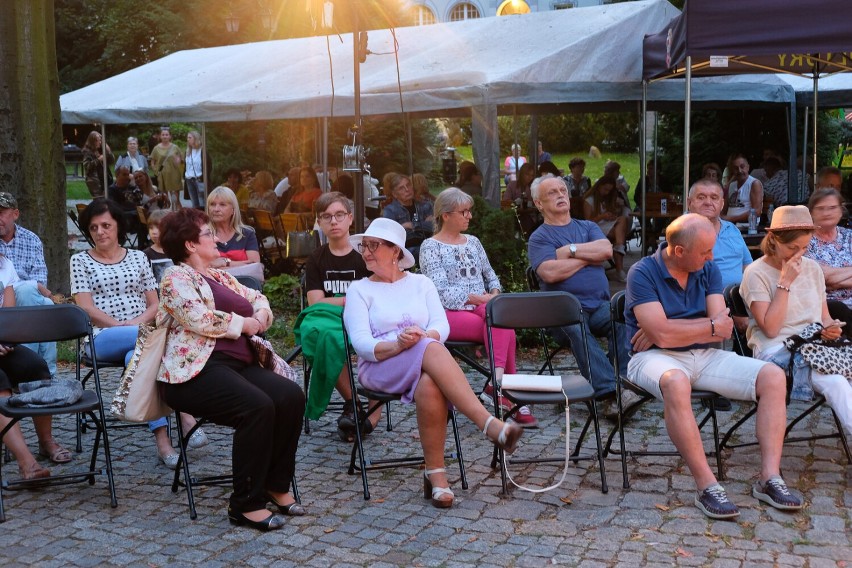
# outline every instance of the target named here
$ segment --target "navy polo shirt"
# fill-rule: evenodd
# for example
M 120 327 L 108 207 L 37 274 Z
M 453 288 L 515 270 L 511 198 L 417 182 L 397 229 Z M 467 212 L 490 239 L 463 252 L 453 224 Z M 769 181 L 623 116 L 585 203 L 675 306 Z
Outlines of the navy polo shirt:
M 668 319 L 691 319 L 708 317 L 706 311 L 706 295 L 723 294 L 721 273 L 713 261 L 706 262 L 702 270 L 688 274 L 686 290 L 682 289 L 679 283 L 670 273 L 662 259 L 668 243 L 663 242 L 652 256 L 646 257 L 632 266 L 628 274 L 625 303 L 625 317 L 630 338 L 640 329 L 632 308 L 638 305 L 653 302 L 660 302 Z M 719 346 L 717 342 L 707 344 L 695 344 L 675 350 L 700 349 Z

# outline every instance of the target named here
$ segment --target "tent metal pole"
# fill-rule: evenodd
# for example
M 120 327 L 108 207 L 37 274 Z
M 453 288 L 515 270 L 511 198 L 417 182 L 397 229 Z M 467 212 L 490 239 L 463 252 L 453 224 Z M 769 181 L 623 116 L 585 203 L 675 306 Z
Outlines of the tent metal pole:
M 796 166 L 797 150 L 797 131 L 796 126 L 797 122 L 796 111 L 796 102 L 794 98 L 789 107 L 787 115 L 788 125 L 788 141 L 789 145 L 788 160 L 788 172 L 792 171 L 793 175 L 788 175 L 788 203 L 795 203 L 797 191 L 798 169 Z
M 646 144 L 647 120 L 647 80 L 642 80 L 642 101 L 641 106 L 642 114 L 640 132 L 640 161 L 643 165 L 646 160 L 646 155 L 647 151 Z M 641 245 L 642 249 L 641 254 L 644 257 L 646 248 L 646 205 L 647 197 L 646 176 L 640 174 L 640 184 L 642 196 L 641 211 Z
M 208 162 L 206 136 L 206 123 L 202 122 L 200 126 L 201 130 L 201 142 L 202 174 L 202 181 L 204 185 L 204 196 L 202 200 L 202 205 L 206 207 L 206 197 L 209 192 L 209 182 L 207 170 Z
M 809 107 L 805 107 L 805 111 L 803 131 L 802 170 L 802 181 L 798 188 L 795 202 L 800 202 L 805 194 L 805 188 L 807 183 L 808 173 L 807 169 L 808 141 L 809 113 Z
M 691 80 L 692 76 L 691 67 L 692 63 L 691 56 L 686 56 L 686 63 L 685 103 L 684 132 L 684 154 L 683 191 L 683 203 L 686 203 L 689 184 L 690 144 L 691 135 L 690 131 L 691 121 Z
M 354 89 L 353 93 L 355 137 L 354 144 L 357 148 L 361 144 L 362 136 L 361 98 L 360 85 L 360 24 L 358 14 L 358 7 L 356 2 L 352 2 L 353 34 L 354 74 L 353 72 Z M 355 232 L 361 234 L 364 230 L 364 223 L 365 213 L 363 163 L 361 152 L 356 152 L 358 170 L 354 178 Z
M 109 156 L 107 151 L 108 145 L 106 139 L 105 123 L 101 123 L 101 134 L 102 138 L 101 149 L 103 157 L 104 158 L 102 163 L 103 169 L 103 188 L 105 197 L 110 198 L 108 191 L 109 186 L 108 181 Z
M 328 117 L 323 116 L 321 120 L 322 136 L 321 160 L 323 171 L 325 174 L 325 185 L 330 186 L 330 175 L 328 167 Z M 322 191 L 325 192 L 329 189 L 323 186 Z
M 815 64 L 813 75 L 813 145 L 813 186 L 816 187 L 817 157 L 818 129 L 818 88 L 819 74 Z
M 413 148 L 413 138 L 412 127 L 409 113 L 404 113 L 403 117 L 406 130 L 408 162 L 408 168 L 409 176 L 411 176 L 415 173 L 414 169 Z

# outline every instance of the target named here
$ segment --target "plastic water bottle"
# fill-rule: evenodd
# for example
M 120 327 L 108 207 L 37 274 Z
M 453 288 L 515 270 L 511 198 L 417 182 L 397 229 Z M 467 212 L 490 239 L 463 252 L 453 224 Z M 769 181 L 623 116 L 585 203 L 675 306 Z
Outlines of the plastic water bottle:
M 753 208 L 749 210 L 748 225 L 748 235 L 757 235 L 757 218 L 755 210 Z

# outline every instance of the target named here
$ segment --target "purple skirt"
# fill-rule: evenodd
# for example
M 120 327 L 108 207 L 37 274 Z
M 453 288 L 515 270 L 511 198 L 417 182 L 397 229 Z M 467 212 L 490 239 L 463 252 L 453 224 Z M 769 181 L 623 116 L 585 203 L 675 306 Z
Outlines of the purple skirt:
M 382 392 L 402 395 L 401 401 L 409 405 L 414 399 L 414 394 L 422 374 L 422 360 L 426 349 L 430 343 L 437 340 L 425 337 L 412 347 L 391 358 L 378 362 L 366 361 L 359 358 L 358 365 L 358 380 L 366 388 Z

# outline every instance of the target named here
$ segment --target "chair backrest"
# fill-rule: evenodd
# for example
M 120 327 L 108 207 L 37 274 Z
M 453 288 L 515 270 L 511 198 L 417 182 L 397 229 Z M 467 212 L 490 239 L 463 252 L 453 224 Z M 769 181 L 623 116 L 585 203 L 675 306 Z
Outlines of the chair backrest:
M 622 290 L 613 295 L 610 302 L 611 314 L 611 322 L 623 325 L 626 323 L 624 313 L 626 302 L 626 292 Z
M 258 209 L 253 209 L 253 215 L 255 228 L 259 230 L 274 234 L 275 230 L 272 214 L 267 211 Z
M 683 204 L 677 202 L 678 196 L 674 194 L 655 192 L 648 192 L 646 198 L 646 213 L 648 216 L 661 215 L 661 204 L 663 199 L 667 200 L 667 213 L 671 215 L 679 215 L 683 213 Z
M 547 328 L 573 325 L 583 322 L 582 315 L 582 308 L 576 297 L 567 292 L 553 291 L 554 292 L 515 293 L 501 294 L 491 299 L 486 306 L 486 320 L 489 326 L 501 328 Z
M 730 315 L 736 317 L 749 317 L 748 310 L 739 290 L 739 284 L 731 284 L 724 288 L 723 294 L 726 304 L 730 311 Z M 752 350 L 748 345 L 748 341 L 738 329 L 734 326 L 732 337 L 735 352 L 741 355 L 751 357 L 753 354 Z
M 59 304 L 46 306 L 11 307 L 0 309 L 0 343 L 15 344 L 61 341 L 80 338 L 88 336 L 92 329 L 89 317 L 83 309 L 73 304 Z
M 302 230 L 304 225 L 300 214 L 296 213 L 281 213 L 278 217 L 279 221 L 285 236 L 290 232 Z
M 256 278 L 252 276 L 248 275 L 237 275 L 236 278 L 242 285 L 255 290 L 262 292 L 263 290 L 263 286 L 261 282 Z
M 531 292 L 536 292 L 540 290 L 540 283 L 538 279 L 537 274 L 535 270 L 531 265 L 526 269 L 525 273 L 528 289 Z

